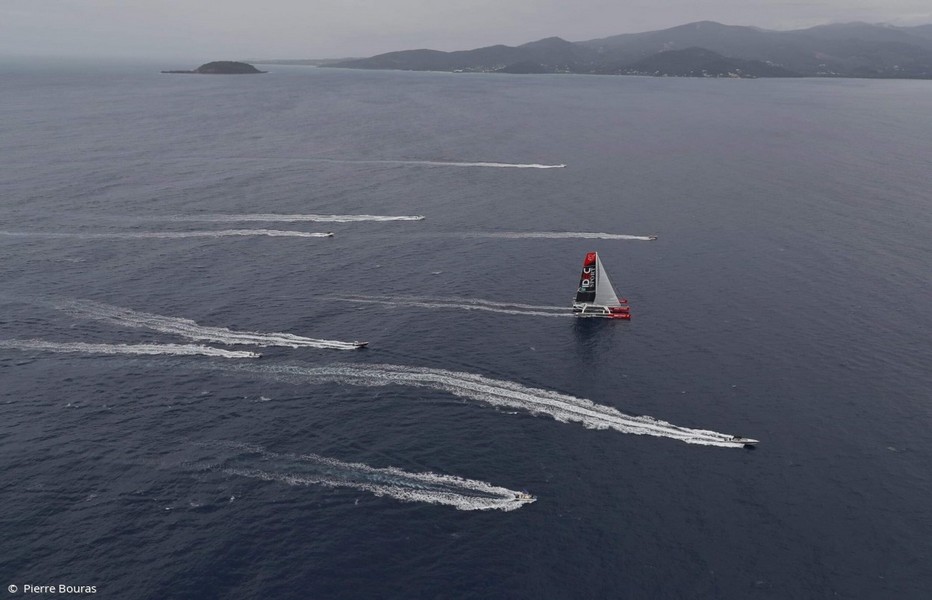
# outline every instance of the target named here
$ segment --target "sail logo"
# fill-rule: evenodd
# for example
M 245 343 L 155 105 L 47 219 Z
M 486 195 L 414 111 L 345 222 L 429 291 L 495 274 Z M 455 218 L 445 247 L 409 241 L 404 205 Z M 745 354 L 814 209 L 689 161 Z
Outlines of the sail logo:
M 577 291 L 583 292 L 590 291 L 591 288 L 594 287 L 594 274 L 595 268 L 588 266 L 583 267 L 579 290 Z

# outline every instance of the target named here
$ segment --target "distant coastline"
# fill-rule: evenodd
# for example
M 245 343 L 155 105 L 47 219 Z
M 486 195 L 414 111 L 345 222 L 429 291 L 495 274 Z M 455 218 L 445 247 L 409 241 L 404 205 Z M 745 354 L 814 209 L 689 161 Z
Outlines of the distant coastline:
M 774 77 L 834 77 L 912 79 L 932 79 L 932 24 L 912 27 L 900 27 L 862 23 L 833 24 L 792 31 L 775 31 L 703 21 L 658 31 L 620 35 L 580 42 L 570 42 L 555 36 L 517 46 L 496 45 L 470 50 L 447 52 L 425 49 L 391 52 L 361 59 L 339 60 L 276 61 L 277 64 L 312 64 L 316 66 L 361 69 L 530 74 L 537 73 L 560 73 L 673 77 L 720 77 L 743 78 Z

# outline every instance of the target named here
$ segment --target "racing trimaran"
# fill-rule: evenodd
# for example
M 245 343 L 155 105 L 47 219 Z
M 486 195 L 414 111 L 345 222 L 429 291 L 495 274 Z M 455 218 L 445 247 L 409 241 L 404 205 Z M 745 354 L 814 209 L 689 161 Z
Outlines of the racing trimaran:
M 619 299 L 600 260 L 597 252 L 588 252 L 585 257 L 579 284 L 572 309 L 575 314 L 580 317 L 596 317 L 616 319 L 630 319 L 630 310 L 625 298 Z

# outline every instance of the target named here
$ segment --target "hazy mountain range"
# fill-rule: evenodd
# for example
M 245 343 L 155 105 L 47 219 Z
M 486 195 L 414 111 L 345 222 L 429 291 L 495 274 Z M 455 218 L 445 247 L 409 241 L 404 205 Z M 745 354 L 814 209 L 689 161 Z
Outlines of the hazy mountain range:
M 463 51 L 447 52 L 424 49 L 392 52 L 367 58 L 333 62 L 321 66 L 349 68 L 481 72 L 615 74 L 670 76 L 795 77 L 932 78 L 932 25 L 905 27 L 859 23 L 836 24 L 791 31 L 774 31 L 746 26 L 731 26 L 709 21 L 703 21 L 658 31 L 620 35 L 580 42 L 570 42 L 555 36 L 514 47 L 498 45 Z

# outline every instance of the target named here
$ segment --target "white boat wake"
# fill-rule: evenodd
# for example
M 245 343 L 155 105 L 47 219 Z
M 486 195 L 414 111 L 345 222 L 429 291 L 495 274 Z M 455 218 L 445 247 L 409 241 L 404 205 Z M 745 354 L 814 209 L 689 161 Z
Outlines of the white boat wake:
M 220 223 L 247 222 L 330 222 L 339 223 L 362 222 L 420 221 L 426 219 L 422 215 L 404 215 L 398 216 L 358 214 L 354 215 L 322 214 L 285 214 L 257 213 L 255 214 L 215 214 L 193 215 L 171 215 L 164 217 L 147 217 L 143 220 L 163 220 L 175 222 L 216 222 Z
M 359 463 L 346 462 L 313 454 L 298 455 L 273 453 L 258 447 L 239 446 L 243 453 L 222 463 L 222 471 L 227 474 L 283 483 L 296 486 L 318 485 L 327 487 L 356 489 L 407 502 L 419 502 L 451 506 L 459 510 L 470 511 L 498 510 L 512 511 L 537 500 L 532 496 L 480 481 L 428 472 L 412 473 L 394 467 L 378 468 Z
M 42 232 L 0 231 L 0 235 L 14 237 L 59 238 L 90 239 L 171 239 L 194 238 L 247 237 L 257 236 L 278 237 L 319 238 L 332 237 L 330 233 L 309 232 L 285 230 L 255 229 L 230 229 L 226 230 L 186 231 L 129 232 L 95 233 L 73 232 Z
M 457 167 L 490 168 L 539 169 L 555 169 L 566 168 L 565 164 L 514 163 L 509 163 L 485 161 L 452 161 L 405 159 L 357 159 L 319 158 L 309 157 L 307 158 L 283 159 L 266 158 L 260 160 L 287 160 L 343 164 L 407 165 L 416 166 Z
M 233 351 L 198 345 L 158 344 L 107 344 L 72 342 L 52 342 L 34 339 L 26 340 L 0 340 L 0 348 L 23 350 L 34 350 L 63 353 L 76 353 L 122 355 L 163 355 L 186 356 L 197 355 L 228 358 L 260 358 L 260 354 L 247 351 Z
M 598 232 L 471 232 L 462 234 L 465 237 L 509 239 L 591 239 L 624 240 L 652 241 L 654 237 L 648 236 L 621 234 L 617 234 Z
M 90 301 L 79 300 L 56 303 L 55 308 L 79 317 L 103 321 L 118 325 L 151 330 L 181 336 L 189 339 L 215 342 L 230 345 L 274 346 L 296 348 L 311 348 L 345 350 L 353 350 L 358 348 L 357 343 L 311 338 L 285 333 L 264 333 L 232 330 L 222 327 L 204 326 L 188 319 L 147 313 Z
M 417 160 L 382 160 L 378 161 L 364 161 L 382 164 L 399 164 L 416 165 L 437 166 L 460 167 L 504 168 L 531 169 L 553 169 L 566 168 L 565 164 L 510 163 L 490 162 L 457 162 Z
M 299 163 L 365 164 L 384 165 L 399 165 L 449 167 L 502 168 L 531 169 L 554 169 L 565 168 L 566 164 L 511 163 L 488 161 L 421 160 L 417 159 L 360 159 L 325 157 L 279 157 L 271 156 L 201 157 L 185 157 L 163 158 L 162 161 L 183 161 L 187 163 L 194 161 L 223 162 L 239 161 L 246 162 Z
M 480 299 L 441 297 L 425 297 L 372 295 L 366 296 L 352 295 L 328 296 L 323 299 L 345 302 L 368 304 L 376 304 L 385 306 L 438 309 L 452 309 L 482 311 L 504 314 L 531 316 L 556 317 L 574 317 L 569 307 L 534 305 L 496 302 Z
M 746 444 L 734 440 L 732 435 L 706 430 L 686 428 L 646 416 L 634 416 L 626 415 L 611 407 L 594 403 L 587 399 L 474 374 L 437 369 L 385 364 L 367 365 L 337 364 L 323 367 L 268 366 L 258 367 L 221 367 L 227 369 L 257 373 L 294 382 L 322 383 L 329 382 L 362 386 L 401 385 L 415 387 L 424 387 L 449 393 L 461 398 L 473 400 L 494 406 L 525 410 L 535 415 L 546 414 L 560 422 L 581 424 L 585 427 L 595 429 L 611 429 L 624 433 L 670 438 L 691 444 L 726 447 L 742 447 Z

